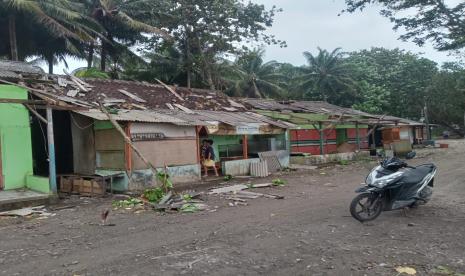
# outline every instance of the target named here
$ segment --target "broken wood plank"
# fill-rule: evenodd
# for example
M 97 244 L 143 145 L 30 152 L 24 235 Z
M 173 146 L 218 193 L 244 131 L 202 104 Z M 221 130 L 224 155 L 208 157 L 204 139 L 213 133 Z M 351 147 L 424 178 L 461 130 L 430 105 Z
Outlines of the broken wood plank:
M 275 195 L 271 194 L 260 193 L 245 191 L 239 191 L 238 193 L 237 191 L 237 196 L 243 196 L 241 195 L 248 196 L 252 196 L 263 197 L 275 199 L 284 199 L 284 196 L 279 195 Z
M 227 111 L 233 112 L 239 110 L 233 107 L 225 107 L 223 106 L 222 108 Z
M 108 98 L 106 98 L 102 101 L 105 103 L 125 103 L 126 101 L 122 99 Z
M 172 104 L 177 107 L 183 111 L 190 114 L 194 113 L 193 111 L 179 104 Z
M 166 203 L 171 199 L 172 195 L 173 195 L 171 191 L 170 191 L 164 196 L 163 196 L 159 203 L 161 205 L 165 204 Z
M 244 108 L 245 110 L 245 106 L 230 99 L 228 99 L 228 101 L 231 105 L 232 106 L 238 108 Z
M 248 200 L 237 197 L 228 197 L 225 199 L 229 200 L 241 202 L 248 202 L 246 201 Z
M 145 106 L 137 104 L 131 103 L 131 105 L 142 110 L 147 110 L 147 108 Z
M 119 92 L 138 102 L 142 103 L 146 103 L 147 101 L 127 91 L 123 89 L 118 89 Z
M 179 99 L 182 101 L 185 101 L 179 94 L 166 84 L 160 80 L 158 79 L 154 79 L 159 83 L 166 89 Z
M 252 186 L 250 187 L 255 188 L 259 188 L 270 187 L 274 184 L 270 183 L 263 183 L 261 184 L 252 184 Z
M 170 110 L 174 110 L 176 108 L 172 107 L 174 106 L 169 103 L 166 103 L 166 105 Z
M 211 194 L 220 194 L 234 192 L 242 191 L 243 190 L 248 189 L 248 186 L 243 184 L 240 184 L 236 185 L 213 189 L 208 193 Z

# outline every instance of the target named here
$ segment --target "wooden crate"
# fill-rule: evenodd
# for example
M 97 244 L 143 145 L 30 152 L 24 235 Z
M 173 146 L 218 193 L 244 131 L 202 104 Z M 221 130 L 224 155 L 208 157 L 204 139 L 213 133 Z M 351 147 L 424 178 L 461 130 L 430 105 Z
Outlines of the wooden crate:
M 71 193 L 73 190 L 73 183 L 71 179 L 62 177 L 60 179 L 60 192 L 69 193 Z
M 103 195 L 105 194 L 105 190 L 104 185 L 101 181 L 91 180 L 87 180 L 80 178 L 82 179 L 75 179 L 73 185 L 73 191 L 78 193 L 82 195 Z

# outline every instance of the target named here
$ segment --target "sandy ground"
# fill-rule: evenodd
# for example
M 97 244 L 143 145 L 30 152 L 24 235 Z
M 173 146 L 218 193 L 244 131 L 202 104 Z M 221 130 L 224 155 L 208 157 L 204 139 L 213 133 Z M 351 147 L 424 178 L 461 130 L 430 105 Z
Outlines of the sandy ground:
M 355 195 L 354 190 L 362 182 L 373 163 L 360 162 L 344 166 L 339 165 L 309 172 L 292 172 L 280 177 L 288 182 L 286 186 L 258 190 L 284 195 L 286 199 L 280 200 L 262 198 L 249 200 L 248 206 L 230 207 L 227 201 L 216 196 L 209 196 L 206 202 L 212 210 L 191 214 L 164 214 L 153 212 L 114 211 L 109 216 L 114 226 L 99 226 L 100 212 L 111 204 L 111 199 L 80 199 L 78 207 L 57 211 L 54 217 L 43 219 L 0 219 L 0 275 L 251 275 L 396 275 L 395 267 L 402 265 L 415 268 L 419 275 L 443 275 L 433 272 L 439 266 L 444 266 L 455 272 L 465 272 L 465 142 L 450 140 L 451 148 L 447 150 L 419 151 L 419 156 L 412 164 L 435 162 L 439 168 L 433 200 L 426 205 L 408 211 L 406 218 L 401 211 L 384 212 L 376 221 L 360 224 L 349 215 L 349 203 Z M 267 180 L 253 180 L 258 184 Z

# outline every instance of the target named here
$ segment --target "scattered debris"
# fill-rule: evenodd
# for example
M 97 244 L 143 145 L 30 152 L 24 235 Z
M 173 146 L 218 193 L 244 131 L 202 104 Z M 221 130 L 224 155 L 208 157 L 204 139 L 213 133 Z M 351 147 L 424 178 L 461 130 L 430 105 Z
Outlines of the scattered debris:
M 123 89 L 118 89 L 119 92 L 138 102 L 142 103 L 146 103 L 147 101 Z
M 37 215 L 41 217 L 46 217 L 53 216 L 56 214 L 48 212 L 45 210 L 45 206 L 38 206 L 36 207 L 30 207 L 19 209 L 8 211 L 2 212 L 1 211 L 0 216 L 14 216 L 25 217 L 33 215 Z
M 237 185 L 236 185 L 225 187 L 220 188 L 212 189 L 209 194 L 220 194 L 232 192 L 237 192 L 243 190 L 248 189 L 248 186 L 243 184 L 239 184 Z
M 400 266 L 396 268 L 396 270 L 399 274 L 416 275 L 417 271 L 413 268 L 405 266 Z
M 251 196 L 262 197 L 276 199 L 284 199 L 284 196 L 271 194 L 259 193 L 252 192 L 246 191 L 240 191 L 235 194 L 239 197 L 246 196 Z
M 180 209 L 181 212 L 186 213 L 191 213 L 208 209 L 208 205 L 200 203 L 186 203 L 185 205 L 184 203 Z
M 273 186 L 273 183 L 264 183 L 260 184 L 251 184 L 250 187 L 253 188 L 262 188 L 269 187 Z

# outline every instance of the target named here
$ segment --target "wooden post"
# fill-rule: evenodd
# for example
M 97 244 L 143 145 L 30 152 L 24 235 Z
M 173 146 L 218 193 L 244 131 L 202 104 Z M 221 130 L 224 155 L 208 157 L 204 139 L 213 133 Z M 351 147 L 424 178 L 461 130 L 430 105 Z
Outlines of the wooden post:
M 56 170 L 55 147 L 54 139 L 53 122 L 53 118 L 52 109 L 49 107 L 46 108 L 47 126 L 48 149 L 49 153 L 49 183 L 52 193 L 56 194 L 57 192 Z
M 244 159 L 248 159 L 248 144 L 247 135 L 243 135 L 243 157 Z
M 320 137 L 319 141 L 320 147 L 320 154 L 323 155 L 324 153 L 324 134 L 322 122 L 319 122 L 319 131 Z
M 201 164 L 201 155 L 200 151 L 201 147 L 200 144 L 200 140 L 199 133 L 201 128 L 200 126 L 196 126 L 195 128 L 196 134 L 196 145 L 197 159 L 197 163 Z
M 127 171 L 131 173 L 132 171 L 132 150 L 131 146 L 127 143 L 125 143 L 125 151 L 126 163 L 126 167 Z M 125 128 L 126 135 L 129 137 L 131 137 L 130 128 L 132 123 L 128 122 Z
M 356 130 L 356 137 L 357 147 L 359 151 L 361 148 L 360 134 L 359 129 L 359 125 L 358 121 L 355 122 Z

